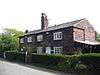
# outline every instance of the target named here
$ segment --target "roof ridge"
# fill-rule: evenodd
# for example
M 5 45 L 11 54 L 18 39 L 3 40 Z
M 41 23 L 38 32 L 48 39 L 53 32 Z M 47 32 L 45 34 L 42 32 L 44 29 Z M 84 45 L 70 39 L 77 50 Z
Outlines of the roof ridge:
M 56 25 L 56 24 L 53 26 L 47 27 L 50 28 L 55 26 L 59 26 L 63 24 L 66 24 L 74 22 L 78 21 L 76 22 L 83 20 L 87 18 L 81 18 L 83 19 L 75 20 L 71 21 L 59 24 Z
M 27 34 L 32 34 L 41 32 L 53 30 L 60 29 L 61 28 L 73 26 L 83 20 L 85 20 L 85 18 L 82 19 L 76 20 L 74 20 L 69 22 L 63 23 L 49 27 L 48 26 L 47 30 L 43 30 L 39 29 L 37 30 L 31 31 Z

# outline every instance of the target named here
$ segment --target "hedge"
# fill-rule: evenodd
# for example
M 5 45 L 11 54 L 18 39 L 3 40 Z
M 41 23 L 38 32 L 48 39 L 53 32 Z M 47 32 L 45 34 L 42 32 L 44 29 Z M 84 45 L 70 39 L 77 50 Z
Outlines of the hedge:
M 47 68 L 61 71 L 68 72 L 72 72 L 76 71 L 76 68 L 75 68 L 79 61 L 79 56 L 71 55 L 73 56 L 69 55 L 39 55 L 33 54 L 32 57 L 32 61 L 31 62 L 36 64 L 40 64 L 38 65 L 43 66 Z
M 90 54 L 75 55 L 42 55 L 32 54 L 31 59 L 31 65 L 36 65 L 50 69 L 61 71 L 66 72 L 80 72 L 85 73 L 89 71 L 92 72 L 96 72 L 98 71 L 99 73 L 100 69 L 100 53 L 90 53 L 92 54 L 88 53 Z M 24 54 L 17 52 L 6 52 L 6 58 L 7 60 L 21 62 L 25 62 L 25 54 Z
M 14 52 L 10 51 L 5 53 L 6 55 L 6 59 L 12 61 L 21 62 L 25 62 L 25 54 L 20 53 L 18 52 Z
M 89 54 L 84 54 L 80 56 L 80 60 L 81 60 L 83 64 L 87 65 L 87 68 L 91 71 L 100 71 L 100 53 L 91 53 Z
M 0 57 L 3 58 L 4 58 L 4 52 L 0 52 Z
M 66 72 L 99 72 L 100 70 L 100 53 L 87 53 L 89 54 L 75 55 L 39 55 L 33 54 L 32 57 L 32 61 L 30 62 L 37 64 L 38 64 L 47 68 L 61 71 Z

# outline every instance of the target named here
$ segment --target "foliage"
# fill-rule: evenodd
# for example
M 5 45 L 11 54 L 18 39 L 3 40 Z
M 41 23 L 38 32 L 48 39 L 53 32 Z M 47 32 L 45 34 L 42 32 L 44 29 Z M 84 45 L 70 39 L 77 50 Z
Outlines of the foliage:
M 76 70 L 79 72 L 83 72 L 87 70 L 87 66 L 86 65 L 77 63 L 75 67 L 75 71 Z
M 0 51 L 4 51 L 2 52 L 7 51 L 11 50 L 9 51 L 13 50 L 17 50 L 18 49 L 19 41 L 18 37 L 23 34 L 25 34 L 23 32 L 15 30 L 16 29 L 4 29 L 2 34 L 0 36 Z
M 71 56 L 67 56 L 67 58 L 65 55 L 65 60 L 64 61 L 59 63 L 58 66 L 58 67 L 60 71 L 69 72 L 74 72 L 75 71 L 75 67 L 79 60 L 79 56 L 73 56 L 75 55 Z
M 0 58 L 4 58 L 4 52 L 0 52 Z
M 6 59 L 11 61 L 24 62 L 25 62 L 25 54 L 20 53 L 17 51 L 8 51 L 4 54 L 6 54 Z
M 100 53 L 90 53 L 88 54 L 84 54 L 80 56 L 80 60 L 86 65 L 87 65 L 87 68 L 91 71 L 95 71 L 99 70 L 100 72 Z
M 96 35 L 96 40 L 99 41 L 100 41 L 100 34 L 98 32 Z
M 41 55 L 33 54 L 32 57 L 32 63 L 37 63 L 45 66 L 52 65 L 54 66 L 57 65 L 58 61 L 59 61 L 63 60 L 63 56 L 59 56 L 51 55 Z M 35 60 L 35 61 L 34 62 L 34 60 Z M 52 63 L 52 64 L 51 65 L 51 63 Z
M 42 55 L 32 54 L 31 60 L 31 64 L 36 65 L 40 65 L 38 66 L 44 67 L 50 69 L 61 71 L 66 72 L 73 72 L 80 73 L 95 72 L 99 72 L 100 70 L 100 53 L 87 53 L 89 54 L 74 55 L 45 55 L 47 54 Z M 6 59 L 13 61 L 24 62 L 25 62 L 25 54 L 22 54 L 16 51 L 7 51 L 6 54 Z
M 46 67 L 47 68 L 57 70 L 67 72 L 71 72 L 76 70 L 74 69 L 79 60 L 79 56 L 69 55 L 41 55 L 33 54 L 32 57 L 32 63 L 39 64 Z
M 99 73 L 100 69 L 100 53 L 87 53 L 89 54 L 74 55 L 35 55 L 37 54 L 32 55 L 32 63 L 39 64 L 46 67 L 47 68 L 61 71 L 66 72 L 83 72 L 81 73 L 85 72 L 83 73 L 90 72 L 97 72 L 98 71 Z
M 37 48 L 32 48 L 32 53 L 37 53 Z

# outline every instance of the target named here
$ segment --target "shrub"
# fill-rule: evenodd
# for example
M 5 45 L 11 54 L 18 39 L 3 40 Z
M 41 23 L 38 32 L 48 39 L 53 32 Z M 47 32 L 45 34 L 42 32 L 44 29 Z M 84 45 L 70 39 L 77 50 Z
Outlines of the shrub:
M 0 57 L 3 58 L 4 58 L 4 52 L 0 52 Z
M 92 72 L 100 71 L 100 53 L 93 53 L 89 54 L 91 53 L 87 54 L 75 55 L 41 55 L 33 54 L 32 57 L 32 63 L 38 64 L 46 67 L 51 69 L 67 72 L 85 72 L 92 71 L 90 72 L 94 71 Z
M 79 72 L 82 72 L 87 71 L 87 66 L 83 64 L 76 64 L 75 69 L 76 70 Z
M 47 68 L 61 71 L 68 72 L 74 71 L 74 67 L 75 67 L 79 60 L 79 56 L 77 56 L 71 55 L 73 56 L 69 55 L 41 55 L 33 54 L 32 57 L 32 63 L 39 64 L 46 67 Z
M 59 70 L 61 71 L 68 72 L 74 72 L 75 71 L 75 67 L 79 60 L 79 56 L 75 56 L 73 55 L 71 56 L 65 56 L 65 60 L 63 62 L 59 62 L 58 65 Z
M 91 53 L 87 54 L 84 54 L 80 56 L 80 60 L 86 65 L 87 65 L 87 68 L 91 71 L 98 71 L 96 70 L 100 71 L 100 53 Z
M 65 72 L 83 72 L 81 73 L 89 71 L 97 72 L 98 71 L 99 73 L 100 69 L 100 53 L 90 53 L 88 54 L 74 55 L 42 55 L 32 54 L 31 59 L 31 64 L 39 65 L 39 66 L 55 70 L 57 70 Z M 21 62 L 25 62 L 25 54 L 21 54 L 21 53 L 14 51 L 16 52 L 12 51 L 14 52 L 9 51 L 11 52 L 6 52 L 6 56 L 8 60 Z
M 11 61 L 15 61 L 24 62 L 25 60 L 25 54 L 20 53 L 16 51 L 7 51 L 6 54 L 6 59 Z
M 63 61 L 64 57 L 62 56 L 60 56 L 56 55 L 58 56 L 54 55 L 42 55 L 32 54 L 32 63 L 36 63 L 41 64 L 46 66 L 51 65 L 57 65 L 59 61 L 60 62 Z

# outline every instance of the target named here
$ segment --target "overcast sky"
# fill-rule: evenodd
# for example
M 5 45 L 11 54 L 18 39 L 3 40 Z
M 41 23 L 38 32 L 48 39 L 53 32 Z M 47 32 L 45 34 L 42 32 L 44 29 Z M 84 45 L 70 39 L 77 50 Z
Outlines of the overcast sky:
M 47 14 L 49 21 L 49 26 L 54 26 L 52 25 L 64 23 L 69 21 L 78 20 L 76 19 L 86 18 L 93 26 L 96 30 L 96 31 L 100 33 L 100 4 L 99 0 L 0 0 L 0 32 L 2 28 L 14 28 L 21 31 L 25 31 L 26 29 L 31 30 L 33 30 L 40 29 L 41 25 L 41 13 L 43 12 Z

